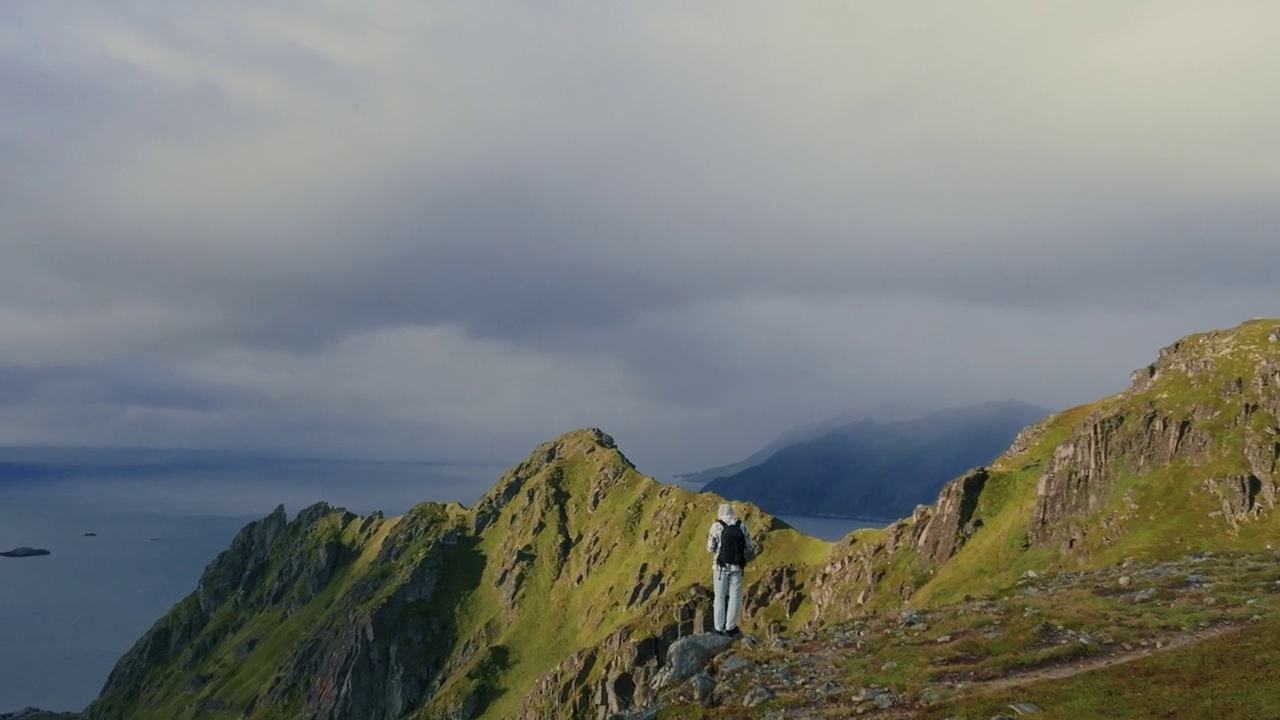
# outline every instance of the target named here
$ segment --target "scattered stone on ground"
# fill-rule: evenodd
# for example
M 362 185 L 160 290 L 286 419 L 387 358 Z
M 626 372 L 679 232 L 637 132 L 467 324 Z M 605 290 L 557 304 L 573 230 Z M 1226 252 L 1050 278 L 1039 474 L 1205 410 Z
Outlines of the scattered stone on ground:
M 683 638 L 672 646 L 664 702 L 745 708 L 747 718 L 829 717 L 834 707 L 871 720 L 911 717 L 924 708 L 975 693 L 1024 686 L 1038 680 L 1067 677 L 1093 669 L 1129 661 L 1246 627 L 1249 621 L 1280 611 L 1280 551 L 1253 555 L 1193 554 L 1176 561 L 1145 566 L 1131 559 L 1122 565 L 1089 571 L 1035 574 L 1035 596 L 1024 596 L 1025 585 L 994 596 L 924 609 L 910 608 L 862 615 L 834 625 L 783 634 L 771 633 L 749 646 L 745 643 L 713 662 L 732 642 L 713 634 Z M 1070 608 L 1082 592 L 1113 609 L 1105 624 L 1086 625 Z M 1031 631 L 1031 643 L 993 656 L 974 649 L 987 641 L 1006 648 L 1014 625 Z M 1002 718 L 1023 717 L 1053 710 L 1028 700 L 1011 705 Z M 1201 615 L 1208 606 L 1214 615 L 1178 625 L 1165 619 Z M 695 691 L 709 681 L 715 684 L 709 695 Z M 675 699 L 677 685 L 690 700 Z M 707 680 L 688 681 L 701 672 Z

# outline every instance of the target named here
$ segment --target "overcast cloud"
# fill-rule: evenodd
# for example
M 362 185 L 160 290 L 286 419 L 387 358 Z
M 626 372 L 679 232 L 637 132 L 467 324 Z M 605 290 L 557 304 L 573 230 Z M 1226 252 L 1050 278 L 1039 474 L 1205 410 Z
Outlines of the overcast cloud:
M 1104 2 L 574 3 L 240 0 L 170 4 L 132 0 L 6 0 L 0 17 L 0 442 L 266 448 L 327 455 L 515 461 L 537 443 L 577 426 L 602 426 L 645 471 L 658 475 L 738 460 L 786 428 L 893 402 L 935 407 L 1011 397 L 1062 408 L 1122 389 L 1129 372 L 1181 335 L 1280 312 L 1275 266 L 1280 218 L 1279 5 L 1273 2 Z

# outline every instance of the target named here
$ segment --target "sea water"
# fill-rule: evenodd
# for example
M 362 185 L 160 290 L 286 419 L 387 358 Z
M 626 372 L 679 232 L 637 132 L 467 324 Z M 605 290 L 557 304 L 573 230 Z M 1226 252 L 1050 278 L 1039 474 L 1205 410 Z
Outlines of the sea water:
M 290 517 L 318 500 L 364 515 L 378 509 L 392 517 L 425 500 L 471 504 L 493 484 L 504 468 L 496 466 L 450 466 L 422 463 L 376 463 L 313 461 L 255 461 L 167 470 L 163 467 L 138 468 L 136 474 L 112 470 L 102 475 L 63 473 L 53 479 L 0 482 L 0 551 L 26 546 L 49 549 L 51 555 L 27 558 L 0 558 L 0 714 L 31 706 L 60 711 L 80 711 L 97 695 L 116 661 L 176 602 L 194 590 L 203 570 L 246 523 L 261 518 L 283 503 Z
M 880 528 L 889 525 L 888 521 L 802 516 L 779 515 L 777 517 L 796 529 L 808 535 L 832 542 L 840 540 L 855 530 L 869 528 Z

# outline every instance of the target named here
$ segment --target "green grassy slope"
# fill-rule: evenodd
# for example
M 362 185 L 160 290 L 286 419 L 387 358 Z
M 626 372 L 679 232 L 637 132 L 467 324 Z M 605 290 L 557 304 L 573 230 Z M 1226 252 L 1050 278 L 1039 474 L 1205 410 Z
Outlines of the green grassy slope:
M 696 628 L 690 612 L 704 605 L 711 561 L 703 544 L 719 498 L 660 484 L 638 473 L 606 434 L 584 429 L 545 444 L 509 472 L 472 508 L 424 503 L 400 518 L 360 517 L 325 506 L 310 507 L 286 525 L 282 510 L 248 527 L 210 567 L 196 592 L 175 606 L 121 662 L 85 718 L 250 718 L 506 717 L 522 715 L 525 703 L 577 703 L 605 683 L 624 689 L 607 657 Z M 1255 554 L 1279 547 L 1280 375 L 1280 320 L 1266 320 L 1187 338 L 1171 346 L 1122 393 L 1053 416 L 1025 431 L 991 467 L 953 481 L 935 503 L 882 530 L 858 531 L 834 546 L 801 534 L 749 505 L 740 508 L 762 552 L 747 574 L 748 628 L 830 628 L 868 611 L 895 613 L 904 604 L 941 613 L 992 597 L 1006 604 L 1029 572 L 1059 578 L 1125 566 L 1148 567 L 1203 551 Z M 1097 623 L 1110 612 L 1106 594 L 1080 596 L 1079 612 L 1055 607 L 1066 622 Z M 1003 651 L 1016 666 L 1016 642 Z
M 1272 619 L 1188 646 L 1062 679 L 1047 680 L 944 703 L 921 714 L 922 720 L 941 720 L 945 718 L 987 718 L 1002 713 L 1009 714 L 1011 704 L 1032 702 L 1042 711 L 1035 716 L 1047 720 L 1068 720 L 1076 718 L 1096 718 L 1100 720 L 1150 720 L 1156 718 L 1176 718 L 1180 720 L 1251 720 L 1280 717 L 1280 695 L 1272 691 L 1280 681 L 1280 620 Z
M 1280 541 L 1280 513 L 1275 511 L 1280 451 L 1280 343 L 1271 339 L 1280 320 L 1256 320 L 1233 329 L 1190 336 L 1162 351 L 1160 361 L 1136 373 L 1133 387 L 1114 396 L 1060 413 L 1033 427 L 987 469 L 988 478 L 973 502 L 972 516 L 960 549 L 952 558 L 923 557 L 915 543 L 938 508 L 925 509 L 879 533 L 864 533 L 837 545 L 824 577 L 828 598 L 814 622 L 831 622 L 854 611 L 859 596 L 869 607 L 890 607 L 906 601 L 918 606 L 988 595 L 1012 585 L 1025 571 L 1065 571 L 1103 567 L 1130 558 L 1150 563 L 1200 550 L 1258 551 Z
M 1018 715 L 1009 705 L 1031 701 L 1045 718 L 1280 718 L 1274 695 L 1280 607 L 1280 511 L 1280 319 L 1190 336 L 1162 350 L 1156 363 L 1135 373 L 1126 391 L 1058 414 L 1025 431 L 997 461 L 950 484 L 935 503 L 882 530 L 857 532 L 836 545 L 811 582 L 815 606 L 804 634 L 749 654 L 752 666 L 720 681 L 711 709 L 676 701 L 659 717 L 849 717 L 985 718 Z M 743 700 L 760 687 L 771 700 L 744 708 Z
M 487 643 L 504 648 L 500 663 L 447 685 L 419 716 L 427 718 L 483 687 L 485 716 L 500 717 L 518 710 L 523 693 L 539 675 L 573 652 L 597 644 L 618 628 L 644 617 L 646 606 L 667 595 L 680 595 L 697 583 L 708 584 L 711 559 L 705 549 L 706 533 L 720 498 L 660 484 L 640 474 L 615 449 L 599 446 L 600 438 L 594 431 L 580 431 L 556 440 L 557 461 L 542 466 L 511 488 L 526 471 L 518 467 L 476 506 L 481 514 L 496 496 L 516 491 L 480 534 L 479 554 L 488 560 L 476 588 L 466 596 L 458 631 L 462 637 L 485 637 Z M 752 506 L 743 506 L 742 518 L 755 533 L 762 555 L 748 572 L 747 583 L 774 565 L 802 558 L 817 563 L 829 545 L 782 526 Z
M 282 510 L 246 528 L 206 573 L 197 592 L 180 602 L 122 661 L 86 717 L 175 720 L 224 717 L 269 720 L 306 716 L 435 718 L 461 711 L 474 717 L 501 717 L 515 712 L 535 679 L 569 656 L 629 626 L 640 630 L 663 603 L 709 581 L 711 560 L 704 542 L 719 499 L 659 483 L 638 473 L 603 432 L 584 429 L 537 448 L 529 460 L 511 469 L 473 509 L 424 502 L 400 518 L 362 517 L 325 506 L 310 507 L 285 526 Z M 748 572 L 747 584 L 784 564 L 818 563 L 830 544 L 803 535 L 753 508 L 741 504 L 739 513 L 753 530 L 761 555 Z
M 315 651 L 338 635 L 354 616 L 368 616 L 413 578 L 414 566 L 430 551 L 438 550 L 440 537 L 460 525 L 459 508 L 429 503 L 417 506 L 403 517 L 386 521 L 377 515 L 365 518 L 325 506 L 308 508 L 269 546 L 261 564 L 242 575 L 233 572 L 228 578 L 241 583 L 235 594 L 206 618 L 202 627 L 186 636 L 157 629 L 197 626 L 204 618 L 200 590 L 178 603 L 117 667 L 112 679 L 130 664 L 140 680 L 115 688 L 112 681 L 87 712 L 88 716 L 171 719 L 215 717 L 287 718 L 303 716 L 311 678 L 300 676 L 300 657 L 320 662 Z M 218 561 L 244 550 L 234 545 Z M 207 572 L 201 587 L 211 583 L 211 573 Z

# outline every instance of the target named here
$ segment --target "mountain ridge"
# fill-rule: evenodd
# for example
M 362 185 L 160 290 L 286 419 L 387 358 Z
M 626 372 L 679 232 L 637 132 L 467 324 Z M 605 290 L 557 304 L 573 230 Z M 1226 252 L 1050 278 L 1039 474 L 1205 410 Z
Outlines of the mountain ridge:
M 705 669 L 682 684 L 672 680 L 677 645 L 708 630 L 708 558 L 702 544 L 718 499 L 641 476 L 604 432 L 588 428 L 544 444 L 506 473 L 472 509 L 425 502 L 399 518 L 364 517 L 318 504 L 287 520 L 282 509 L 248 526 L 207 570 L 196 591 L 156 624 L 120 662 L 85 718 L 354 718 L 629 717 L 661 707 L 719 705 L 749 717 L 776 710 L 769 701 L 815 703 L 783 677 L 751 675 L 767 685 L 744 689 L 723 661 L 702 657 Z M 1236 576 L 1250 578 L 1249 593 L 1280 579 L 1265 557 L 1280 540 L 1280 513 L 1275 512 L 1280 454 L 1280 320 L 1259 320 L 1235 328 L 1189 336 L 1161 350 L 1156 362 L 1135 372 L 1126 391 L 1048 417 L 1022 430 L 999 458 L 947 482 L 935 500 L 884 529 L 855 531 L 835 545 L 806 537 L 750 504 L 740 506 L 762 552 L 747 574 L 744 621 L 785 661 L 792 646 L 822 631 L 839 647 L 859 647 L 849 622 L 889 627 L 875 652 L 898 653 L 916 645 L 922 612 L 952 624 L 950 608 L 968 608 L 1016 627 L 1029 663 L 1073 657 L 1045 649 L 1067 626 L 1037 623 L 1030 611 L 1062 613 L 1063 623 L 1086 623 L 1092 606 L 1134 614 L 1133 624 L 1158 611 L 1188 622 L 1242 619 L 1182 607 L 1189 601 L 1209 603 L 1203 577 L 1186 569 L 1222 553 L 1221 590 Z M 956 693 L 947 667 L 925 663 L 910 678 L 858 660 L 859 671 L 899 689 L 831 690 L 833 698 L 874 716 L 920 690 L 921 677 L 940 678 L 927 692 Z M 970 649 L 945 662 L 977 669 L 1009 643 L 999 632 L 955 624 Z M 1064 583 L 1097 576 L 1094 587 L 1062 590 L 1065 606 L 1036 609 L 1048 592 L 1025 584 L 1047 576 Z M 767 661 L 758 643 L 736 652 L 749 666 Z M 1163 585 L 1127 590 L 1134 577 Z M 941 648 L 953 641 L 949 635 L 923 641 Z M 1238 555 L 1239 572 L 1225 563 Z
M 84 718 L 217 716 L 363 718 L 504 716 L 546 701 L 522 697 L 533 689 L 558 684 L 556 668 L 579 650 L 610 642 L 648 648 L 616 668 L 603 661 L 575 671 L 568 694 L 557 690 L 556 699 L 586 705 L 594 701 L 588 684 L 612 687 L 614 709 L 622 710 L 644 697 L 670 643 L 711 623 L 703 607 L 711 560 L 702 546 L 718 500 L 642 477 L 603 432 L 589 428 L 539 446 L 528 459 L 509 470 L 471 509 L 425 502 L 399 518 L 363 517 L 323 504 L 309 506 L 289 522 L 282 508 L 247 526 L 205 571 L 196 590 L 156 624 L 120 662 Z M 782 567 L 797 555 L 818 558 L 829 544 L 800 534 L 748 505 L 741 509 L 761 548 L 761 568 Z M 796 590 L 780 579 L 776 589 L 753 586 L 750 606 L 764 615 L 797 609 L 790 600 L 766 611 L 772 599 Z

